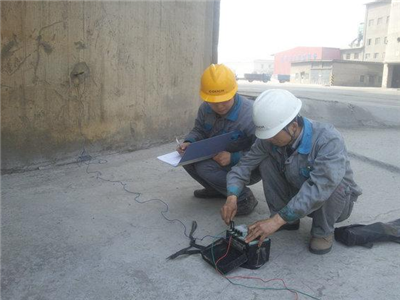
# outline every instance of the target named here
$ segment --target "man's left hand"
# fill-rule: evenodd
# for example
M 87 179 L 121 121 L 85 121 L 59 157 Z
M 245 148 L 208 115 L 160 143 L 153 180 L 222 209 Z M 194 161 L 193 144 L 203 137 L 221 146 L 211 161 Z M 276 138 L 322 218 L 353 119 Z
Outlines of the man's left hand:
M 213 160 L 217 162 L 220 166 L 226 166 L 230 164 L 231 160 L 231 153 L 230 153 L 226 151 L 221 151 L 223 152 L 219 152 L 215 157 L 214 155 Z
M 277 231 L 280 227 L 286 223 L 279 215 L 280 214 L 276 214 L 274 217 L 264 220 L 259 221 L 249 226 L 248 230 L 249 228 L 248 234 L 245 239 L 245 242 L 248 243 L 260 237 L 259 240 L 258 246 L 260 247 L 265 239 L 272 234 Z

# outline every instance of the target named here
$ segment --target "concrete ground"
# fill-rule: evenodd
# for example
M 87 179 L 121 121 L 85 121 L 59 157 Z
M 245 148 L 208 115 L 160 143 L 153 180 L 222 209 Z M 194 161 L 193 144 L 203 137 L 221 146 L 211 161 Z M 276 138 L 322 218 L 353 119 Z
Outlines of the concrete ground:
M 189 244 L 179 221 L 167 221 L 161 214 L 168 207 L 167 218 L 180 220 L 188 228 L 194 219 L 199 224 L 195 236 L 216 235 L 226 229 L 218 213 L 225 200 L 196 200 L 191 193 L 200 186 L 187 176 L 181 167 L 174 168 L 157 160 L 157 156 L 172 151 L 176 145 L 172 143 L 146 150 L 94 158 L 90 165 L 76 164 L 17 174 L 3 175 L 2 180 L 2 299 L 183 299 L 296 299 L 295 295 L 287 291 L 254 289 L 233 285 L 219 275 L 198 254 L 169 261 L 165 258 Z M 369 249 L 358 247 L 349 248 L 336 242 L 331 253 L 321 256 L 312 255 L 308 250 L 309 232 L 312 219 L 301 219 L 301 229 L 297 232 L 279 232 L 273 235 L 270 261 L 258 270 L 237 269 L 229 275 L 259 277 L 265 279 L 282 278 L 287 286 L 320 299 L 397 299 L 400 294 L 400 256 L 399 245 L 394 243 L 380 243 Z M 400 216 L 400 173 L 395 169 L 387 169 L 385 164 L 379 165 L 354 157 L 351 162 L 357 181 L 365 193 L 359 198 L 351 218 L 340 224 L 383 222 L 394 220 Z M 350 151 L 372 159 L 383 158 L 385 163 L 400 167 L 396 149 L 400 142 L 399 135 L 386 129 L 362 132 L 349 129 L 342 131 Z M 262 187 L 259 183 L 251 187 L 260 202 L 252 215 L 235 219 L 237 223 L 249 224 L 269 215 L 263 195 Z M 259 288 L 283 288 L 282 283 L 277 281 L 267 283 L 246 279 L 237 279 L 233 282 Z M 128 191 L 140 193 L 140 197 L 126 191 L 118 181 L 122 181 Z M 386 134 L 390 136 L 391 144 L 381 147 L 387 139 Z M 201 244 L 211 244 L 212 238 L 206 237 Z M 299 294 L 299 299 L 308 299 L 307 295 Z M 139 204 L 152 199 L 162 199 Z
M 193 197 L 193 190 L 201 187 L 180 168 L 174 168 L 156 159 L 159 155 L 175 150 L 175 142 L 146 150 L 92 158 L 90 165 L 79 163 L 2 176 L 1 296 L 3 300 L 34 300 L 171 299 L 296 299 L 296 295 L 284 289 L 282 281 L 263 282 L 244 278 L 232 280 L 233 284 L 222 277 L 198 255 L 179 258 L 173 261 L 165 260 L 168 256 L 189 245 L 188 235 L 192 220 L 198 221 L 198 228 L 195 235 L 203 245 L 211 244 L 213 240 L 209 235 L 215 236 L 227 229 L 219 215 L 219 209 L 225 203 L 223 199 L 200 200 Z M 309 253 L 308 247 L 311 218 L 301 219 L 300 231 L 294 232 L 279 232 L 271 236 L 272 244 L 269 262 L 258 270 L 236 269 L 230 276 L 250 276 L 265 279 L 283 279 L 289 288 L 297 290 L 299 299 L 309 299 L 308 295 L 318 299 L 398 299 L 400 294 L 400 256 L 399 245 L 394 243 L 378 243 L 371 249 L 344 246 L 336 242 L 331 253 L 321 256 Z M 368 93 L 352 95 L 352 106 L 336 101 L 318 101 L 326 93 L 309 89 L 307 94 L 311 100 L 304 101 L 305 115 L 335 122 L 345 138 L 356 180 L 363 189 L 363 194 L 359 199 L 350 218 L 337 226 L 358 223 L 368 224 L 379 221 L 386 222 L 400 218 L 400 133 L 394 115 L 399 106 L 393 95 L 377 95 L 378 99 L 371 99 L 370 104 L 390 96 L 373 111 L 370 106 L 357 106 Z M 261 183 L 251 186 L 260 203 L 250 216 L 235 219 L 236 224 L 250 224 L 269 215 Z M 329 91 L 333 99 L 342 99 L 344 91 Z

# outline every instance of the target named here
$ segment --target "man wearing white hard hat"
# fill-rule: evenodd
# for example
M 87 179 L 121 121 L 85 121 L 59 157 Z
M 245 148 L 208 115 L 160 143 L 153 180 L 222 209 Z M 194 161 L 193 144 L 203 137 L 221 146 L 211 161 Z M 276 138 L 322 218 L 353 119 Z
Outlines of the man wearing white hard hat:
M 228 224 L 236 214 L 236 206 L 237 196 L 249 180 L 251 172 L 258 168 L 262 178 L 265 196 L 270 210 L 271 216 L 265 220 L 261 220 L 249 226 L 249 233 L 246 239 L 246 243 L 258 238 L 261 243 L 268 236 L 279 230 L 298 230 L 300 223 L 300 219 L 306 216 L 312 217 L 311 239 L 309 247 L 310 251 L 315 254 L 325 254 L 331 250 L 333 242 L 334 224 L 348 218 L 352 212 L 353 204 L 361 194 L 361 190 L 354 181 L 346 148 L 342 136 L 332 125 L 313 121 L 299 115 L 302 102 L 292 94 L 285 90 L 274 89 L 263 92 L 256 100 L 253 106 L 253 121 L 256 126 L 256 133 L 257 139 L 251 149 L 227 175 L 227 186 L 228 196 L 225 204 L 221 210 L 222 219 Z

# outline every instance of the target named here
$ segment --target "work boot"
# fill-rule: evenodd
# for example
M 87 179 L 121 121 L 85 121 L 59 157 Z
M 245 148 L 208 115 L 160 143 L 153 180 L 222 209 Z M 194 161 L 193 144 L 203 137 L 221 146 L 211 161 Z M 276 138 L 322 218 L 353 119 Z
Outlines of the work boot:
M 333 244 L 333 234 L 330 235 L 322 238 L 316 237 L 312 237 L 310 243 L 309 249 L 311 253 L 320 255 L 328 253 L 331 249 Z
M 285 230 L 291 231 L 298 230 L 300 226 L 300 220 L 299 220 L 295 222 L 290 224 L 288 223 L 285 224 L 278 229 L 278 231 Z
M 204 188 L 204 189 L 195 190 L 194 192 L 194 196 L 197 198 L 226 198 L 226 196 L 222 194 L 215 190 L 211 190 L 207 189 Z
M 237 211 L 236 216 L 241 216 L 250 214 L 254 209 L 257 206 L 258 202 L 252 193 L 251 195 L 246 198 L 243 200 L 238 202 L 237 205 Z

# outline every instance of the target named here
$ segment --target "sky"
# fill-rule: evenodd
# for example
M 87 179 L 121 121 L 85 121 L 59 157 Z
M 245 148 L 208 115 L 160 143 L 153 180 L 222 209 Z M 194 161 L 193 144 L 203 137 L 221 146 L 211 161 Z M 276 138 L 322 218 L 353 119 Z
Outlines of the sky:
M 346 48 L 357 36 L 359 24 L 364 22 L 365 12 L 365 3 L 373 1 L 363 0 L 253 0 L 221 0 L 218 57 L 219 63 L 234 62 L 248 62 L 258 59 L 273 59 L 272 54 L 300 46 L 319 47 L 329 47 Z

